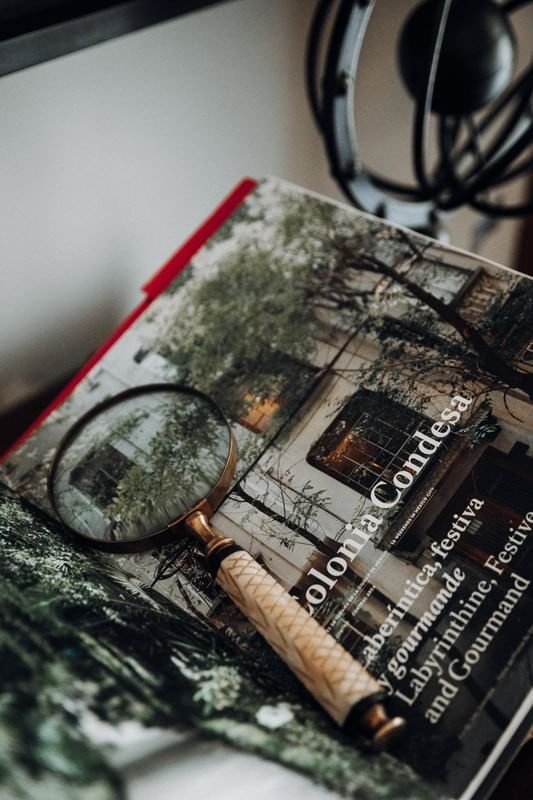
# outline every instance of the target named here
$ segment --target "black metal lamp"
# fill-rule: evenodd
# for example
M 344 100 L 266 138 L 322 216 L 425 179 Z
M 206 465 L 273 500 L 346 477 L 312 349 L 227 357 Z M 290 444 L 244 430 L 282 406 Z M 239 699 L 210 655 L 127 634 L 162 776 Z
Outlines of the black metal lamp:
M 333 175 L 347 198 L 359 208 L 431 235 L 438 235 L 441 213 L 467 205 L 493 217 L 513 217 L 533 212 L 533 203 L 502 205 L 489 200 L 486 193 L 532 170 L 533 131 L 533 67 L 529 66 L 514 77 L 516 42 L 510 20 L 511 13 L 532 0 L 509 0 L 501 4 L 488 0 L 425 0 L 416 6 L 405 22 L 398 45 L 399 67 L 402 78 L 414 101 L 412 156 L 416 184 L 408 185 L 386 178 L 365 167 L 361 159 L 356 129 L 356 102 L 355 81 L 365 32 L 376 0 L 321 0 L 317 6 L 308 41 L 307 62 L 308 92 L 315 119 L 323 135 Z M 322 75 L 317 75 L 322 34 L 336 7 Z M 431 171 L 427 165 L 431 115 L 435 116 L 437 159 Z

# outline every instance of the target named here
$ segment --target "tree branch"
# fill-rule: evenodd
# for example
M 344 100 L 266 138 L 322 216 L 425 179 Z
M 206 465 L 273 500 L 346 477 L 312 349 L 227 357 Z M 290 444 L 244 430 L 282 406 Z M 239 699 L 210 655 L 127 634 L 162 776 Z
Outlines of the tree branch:
M 520 371 L 516 369 L 500 356 L 496 350 L 471 323 L 464 319 L 458 311 L 408 278 L 405 274 L 398 272 L 396 268 L 378 259 L 359 253 L 355 258 L 351 249 L 338 243 L 337 248 L 344 256 L 344 268 L 356 271 L 367 271 L 383 275 L 404 287 L 410 294 L 430 308 L 443 320 L 452 326 L 477 354 L 479 358 L 480 365 L 491 374 L 510 386 L 517 388 L 526 393 L 533 400 L 533 374 Z

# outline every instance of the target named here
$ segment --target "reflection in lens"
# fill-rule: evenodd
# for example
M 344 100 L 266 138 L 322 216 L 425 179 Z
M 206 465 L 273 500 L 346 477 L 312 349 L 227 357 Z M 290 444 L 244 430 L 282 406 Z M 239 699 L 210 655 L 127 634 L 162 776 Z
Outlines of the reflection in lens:
M 51 489 L 59 517 L 72 529 L 90 539 L 112 541 L 129 541 L 146 538 L 188 512 L 193 506 L 209 494 L 222 475 L 229 452 L 231 434 L 219 409 L 205 397 L 188 391 L 163 388 L 148 389 L 112 403 L 87 421 L 66 444 L 56 463 Z

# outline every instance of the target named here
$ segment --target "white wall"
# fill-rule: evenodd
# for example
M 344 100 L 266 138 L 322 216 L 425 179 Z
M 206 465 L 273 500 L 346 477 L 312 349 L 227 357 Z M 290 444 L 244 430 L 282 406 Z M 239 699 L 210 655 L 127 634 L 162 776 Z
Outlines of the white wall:
M 315 0 L 235 0 L 0 79 L 2 134 L 0 155 L 0 410 L 78 366 L 140 297 L 139 288 L 243 175 L 275 174 L 338 198 L 306 102 L 303 75 L 305 37 Z M 395 15 L 413 5 L 413 0 L 391 3 L 381 1 L 376 7 L 363 56 L 361 134 L 371 163 L 386 155 L 382 168 L 404 171 L 410 150 L 404 136 L 409 126 L 409 111 L 402 88 L 389 77 L 394 68 L 390 39 L 397 35 Z M 510 261 L 513 243 L 511 226 L 506 240 L 499 231 L 495 252 L 485 250 L 484 255 Z M 454 243 L 468 244 L 468 228 L 460 220 L 454 230 Z
M 235 0 L 0 79 L 2 142 L 0 149 L 0 364 L 1 408 L 77 366 L 140 298 L 139 287 L 242 177 L 275 173 L 321 191 L 328 188 L 321 143 L 309 117 L 303 83 L 303 45 L 313 0 Z

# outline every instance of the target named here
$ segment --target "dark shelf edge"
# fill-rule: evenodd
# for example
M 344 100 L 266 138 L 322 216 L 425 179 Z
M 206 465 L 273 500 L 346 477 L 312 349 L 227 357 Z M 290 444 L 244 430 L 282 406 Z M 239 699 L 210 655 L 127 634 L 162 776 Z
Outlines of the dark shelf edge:
M 22 70 L 53 59 L 144 28 L 227 0 L 130 0 L 126 2 L 116 3 L 109 7 L 34 28 L 12 36 L 0 37 L 0 77 Z

